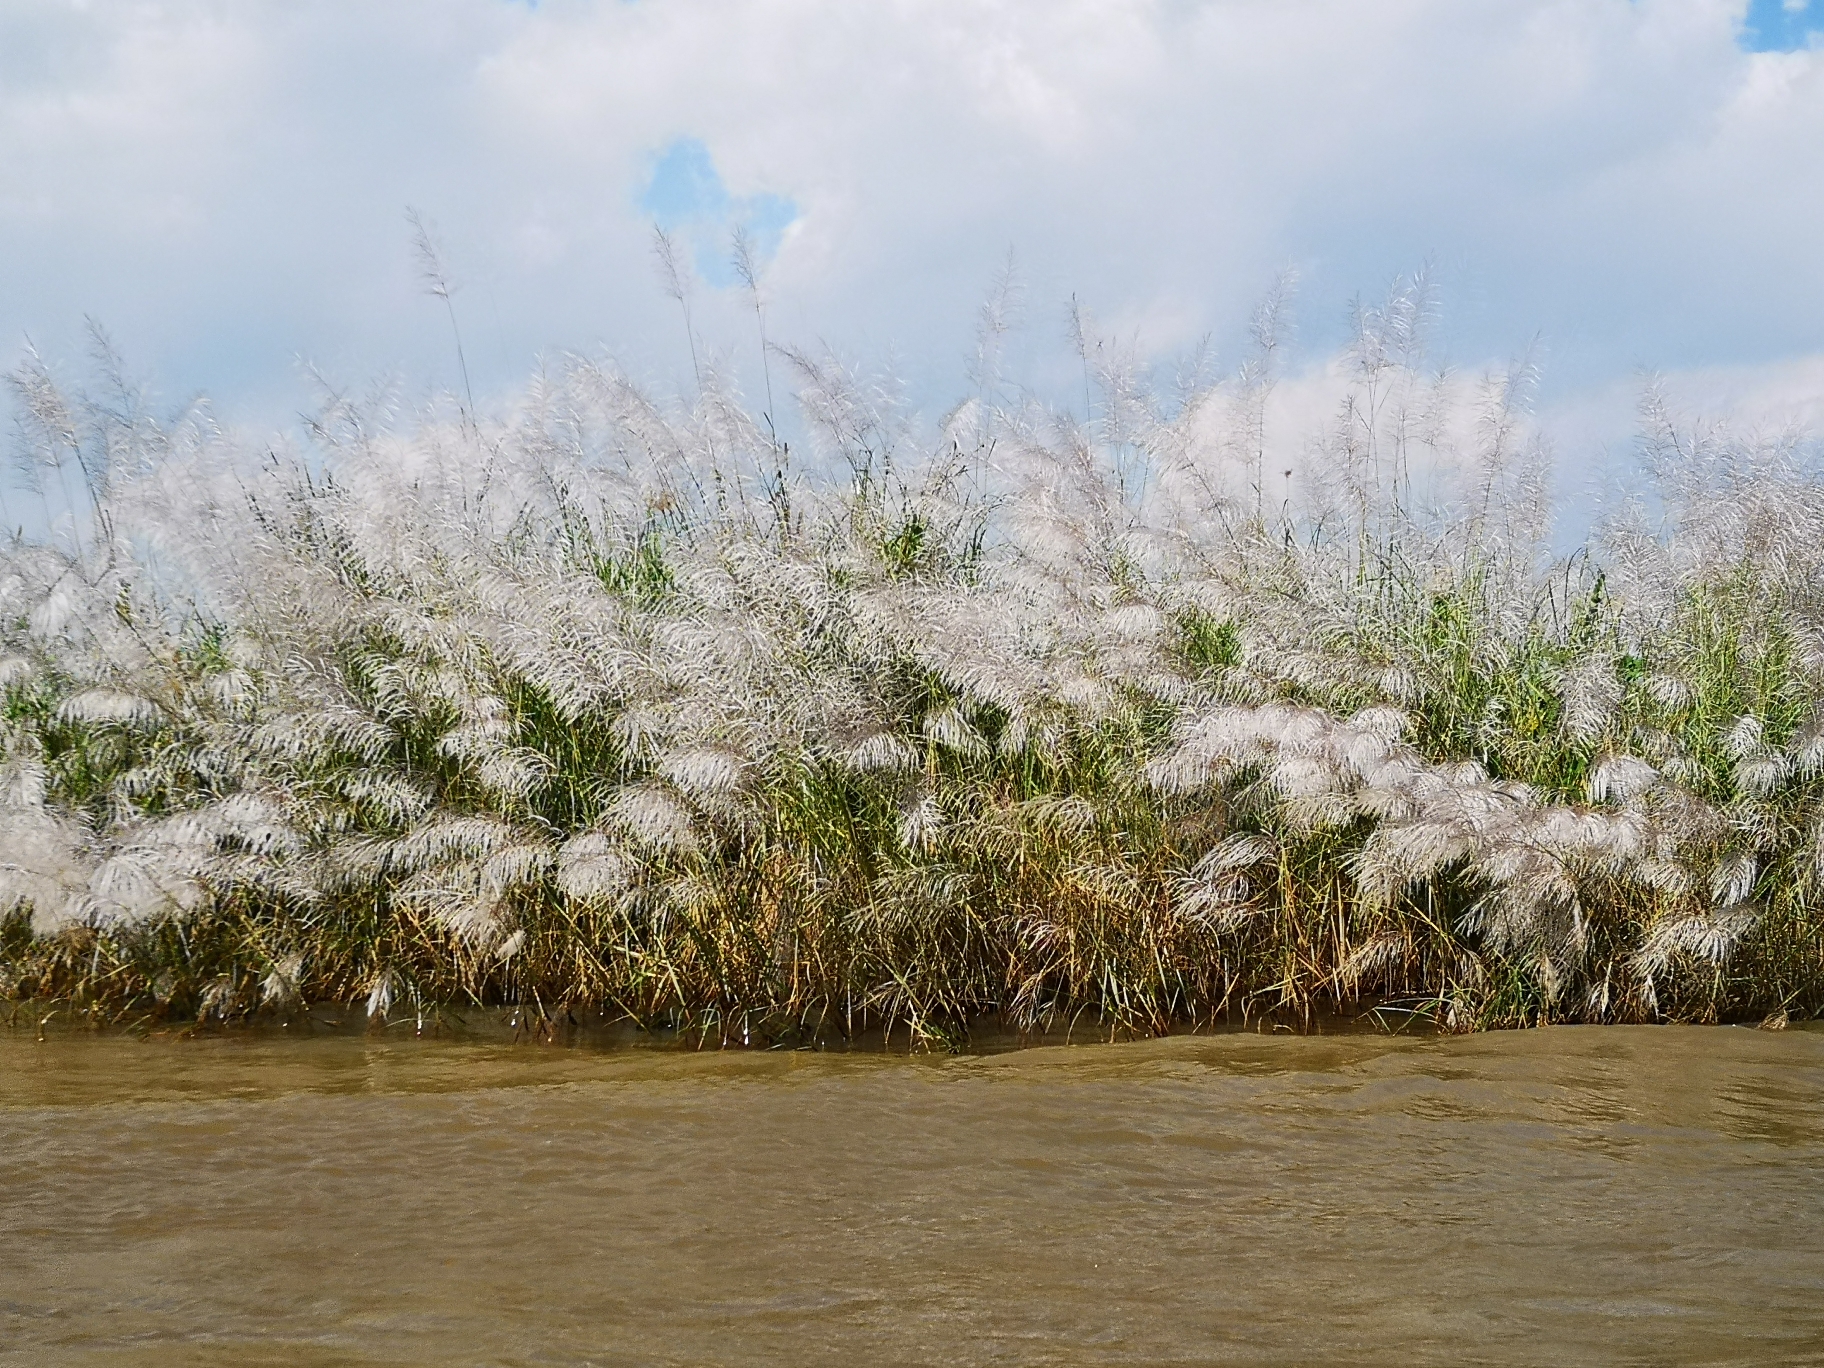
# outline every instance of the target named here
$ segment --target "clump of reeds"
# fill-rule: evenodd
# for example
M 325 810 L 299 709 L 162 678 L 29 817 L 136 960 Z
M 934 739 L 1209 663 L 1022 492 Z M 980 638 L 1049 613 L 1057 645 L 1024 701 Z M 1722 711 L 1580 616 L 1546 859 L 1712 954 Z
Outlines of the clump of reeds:
M 0 993 L 99 1013 L 221 1020 L 323 1000 L 362 1002 L 375 1017 L 442 1004 L 515 1001 L 543 1016 L 583 1008 L 648 1023 L 739 1023 L 738 1036 L 899 1025 L 942 1037 L 988 1011 L 1020 1024 L 1085 1015 L 1118 1030 L 1363 1000 L 1406 1007 L 1458 1028 L 1555 1020 L 1715 1019 L 1815 1012 L 1824 996 L 1824 487 L 1802 446 L 1681 432 L 1657 405 L 1646 409 L 1647 486 L 1587 553 L 1550 556 L 1542 461 L 1513 375 L 1472 393 L 1424 372 L 1408 296 L 1363 317 L 1342 404 L 1292 482 L 1264 472 L 1270 358 L 1164 401 L 1118 362 L 1097 367 L 1091 422 L 979 395 L 924 440 L 904 413 L 831 361 L 787 350 L 810 450 L 791 450 L 705 365 L 693 405 L 661 407 L 612 368 L 577 359 L 533 384 L 510 419 L 398 422 L 379 409 L 327 403 L 302 446 L 250 455 L 198 410 L 156 423 L 123 384 L 101 399 L 67 395 L 34 358 L 13 376 L 25 467 L 47 531 L 0 552 Z

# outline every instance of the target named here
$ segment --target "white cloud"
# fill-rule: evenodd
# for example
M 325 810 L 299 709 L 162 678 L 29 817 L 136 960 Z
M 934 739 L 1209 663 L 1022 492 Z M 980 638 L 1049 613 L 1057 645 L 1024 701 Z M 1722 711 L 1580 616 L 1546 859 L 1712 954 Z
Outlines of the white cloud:
M 731 196 L 786 195 L 802 210 L 772 269 L 779 330 L 907 360 L 915 390 L 938 400 L 957 384 L 974 303 L 1011 242 L 1029 283 L 1027 352 L 1041 372 L 1073 290 L 1109 324 L 1160 350 L 1237 337 L 1251 302 L 1288 261 L 1301 266 L 1307 350 L 1335 342 L 1345 300 L 1430 256 L 1445 277 L 1447 345 L 1471 367 L 1544 334 L 1549 393 L 1561 407 L 1629 385 L 1638 369 L 1773 368 L 1815 350 L 1824 304 L 1824 52 L 1743 53 L 1741 0 L 1306 0 L 732 0 L 546 1 L 533 10 L 495 0 L 289 3 L 211 0 L 12 0 L 0 22 L 0 338 L 29 331 L 68 356 L 83 313 L 100 314 L 172 390 L 209 386 L 232 408 L 279 413 L 300 394 L 290 360 L 302 352 L 353 378 L 393 365 L 415 381 L 450 377 L 437 315 L 415 291 L 402 207 L 416 203 L 442 224 L 462 293 L 473 367 L 491 388 L 511 384 L 540 346 L 609 344 L 661 377 L 685 372 L 678 324 L 652 282 L 638 200 L 654 155 L 683 137 L 704 142 Z M 698 314 L 713 346 L 746 346 L 740 311 L 707 291 Z

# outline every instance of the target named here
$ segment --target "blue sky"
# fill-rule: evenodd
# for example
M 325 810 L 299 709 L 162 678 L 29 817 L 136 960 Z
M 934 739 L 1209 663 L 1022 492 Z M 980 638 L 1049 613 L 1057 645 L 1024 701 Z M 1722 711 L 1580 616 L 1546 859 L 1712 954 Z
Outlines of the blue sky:
M 728 236 L 743 226 L 759 248 L 773 333 L 899 370 L 917 401 L 935 411 L 962 394 L 976 307 L 1011 247 L 1026 289 L 1010 361 L 1036 389 L 1066 382 L 1062 312 L 1075 295 L 1102 331 L 1166 366 L 1207 337 L 1224 365 L 1238 358 L 1251 308 L 1281 271 L 1296 270 L 1299 364 L 1320 369 L 1342 339 L 1348 303 L 1428 261 L 1440 286 L 1439 359 L 1472 370 L 1533 347 L 1565 462 L 1624 440 L 1642 372 L 1663 371 L 1699 401 L 1809 416 L 1824 391 L 1824 12 L 1768 0 L 925 0 L 914 6 L 831 0 L 388 0 L 164 0 L 7 0 L 0 16 L 0 362 L 28 337 L 71 375 L 83 366 L 85 317 L 96 316 L 170 404 L 206 390 L 231 420 L 278 426 L 311 399 L 306 364 L 347 386 L 395 375 L 408 398 L 455 382 L 445 322 L 415 276 L 404 209 L 413 204 L 438 224 L 478 390 L 505 405 L 541 357 L 567 349 L 610 352 L 663 396 L 688 389 L 689 362 L 675 310 L 655 283 L 650 248 L 655 221 L 690 248 L 699 339 L 740 377 L 756 370 L 751 313 L 728 265 Z
M 696 271 L 710 286 L 724 290 L 740 284 L 733 266 L 732 246 L 737 228 L 744 231 L 757 262 L 763 267 L 775 257 L 785 234 L 800 214 L 797 205 L 788 197 L 764 191 L 741 197 L 730 196 L 707 146 L 698 138 L 678 138 L 655 157 L 639 204 L 658 228 L 681 235 L 690 243 Z
M 1790 51 L 1807 47 L 1824 28 L 1824 0 L 1754 0 L 1749 6 L 1742 34 L 1742 44 L 1749 51 Z

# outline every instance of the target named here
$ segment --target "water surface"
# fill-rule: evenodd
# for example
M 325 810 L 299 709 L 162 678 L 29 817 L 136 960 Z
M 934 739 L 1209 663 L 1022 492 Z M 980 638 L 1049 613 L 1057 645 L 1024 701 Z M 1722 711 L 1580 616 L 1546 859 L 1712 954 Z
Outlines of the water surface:
M 0 1036 L 0 1365 L 870 1364 L 1717 1363 L 1824 1362 L 1824 1032 L 1603 1027 L 1446 1038 L 1224 1035 L 962 1057 L 578 1049 L 356 1038 L 152 1040 Z

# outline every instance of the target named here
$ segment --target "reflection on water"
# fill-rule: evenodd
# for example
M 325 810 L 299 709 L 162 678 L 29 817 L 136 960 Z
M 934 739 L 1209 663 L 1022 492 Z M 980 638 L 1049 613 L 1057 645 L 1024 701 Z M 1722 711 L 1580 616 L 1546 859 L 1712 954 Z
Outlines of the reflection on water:
M 1208 1036 L 968 1057 L 612 1051 L 347 1038 L 154 1041 L 0 1035 L 0 1364 L 473 1364 L 1308 1363 L 1324 1359 L 1434 1363 L 1774 1363 L 1824 1360 L 1824 1032 L 1602 1027 L 1451 1038 Z

